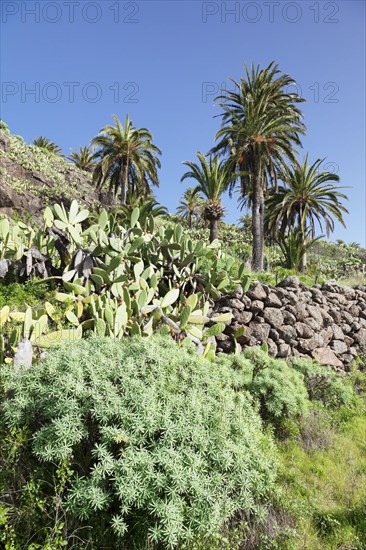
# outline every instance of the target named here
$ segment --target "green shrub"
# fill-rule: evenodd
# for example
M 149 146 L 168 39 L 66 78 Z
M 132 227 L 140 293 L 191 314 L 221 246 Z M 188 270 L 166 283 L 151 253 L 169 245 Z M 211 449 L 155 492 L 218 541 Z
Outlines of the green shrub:
M 172 548 L 181 543 L 217 535 L 224 523 L 239 511 L 248 516 L 263 515 L 263 504 L 274 483 L 276 464 L 271 438 L 263 434 L 260 417 L 253 408 L 249 396 L 232 387 L 232 370 L 229 365 L 220 364 L 218 368 L 192 351 L 178 346 L 169 338 L 156 336 L 148 339 L 130 338 L 119 341 L 96 338 L 70 343 L 52 351 L 35 367 L 17 374 L 8 367 L 3 367 L 2 374 L 8 393 L 3 405 L 3 414 L 8 430 L 28 429 L 31 437 L 33 455 L 49 480 L 51 469 L 67 462 L 73 473 L 64 501 L 67 512 L 66 525 L 81 537 L 89 536 L 96 548 L 111 544 L 116 548 L 144 548 L 146 543 Z M 34 532 L 34 542 L 43 543 Z M 29 481 L 30 471 L 24 478 Z
M 6 305 L 13 308 L 25 309 L 26 306 L 35 306 L 51 299 L 53 292 L 46 283 L 41 283 L 34 280 L 31 280 L 24 283 L 5 283 L 0 280 L 0 309 Z
M 321 402 L 325 407 L 336 408 L 342 406 L 346 406 L 350 405 L 355 396 L 351 383 L 348 383 L 344 376 L 326 367 L 323 367 L 309 360 L 298 358 L 293 358 L 291 362 L 293 368 L 304 376 L 305 384 L 311 400 L 315 400 Z
M 246 349 L 243 354 L 244 358 L 250 361 L 252 365 L 252 378 L 247 387 L 252 396 L 259 401 L 261 414 L 264 419 L 276 425 L 280 425 L 284 421 L 297 418 L 306 412 L 308 407 L 308 395 L 304 383 L 303 375 L 292 368 L 283 360 L 271 358 L 266 352 L 258 348 Z

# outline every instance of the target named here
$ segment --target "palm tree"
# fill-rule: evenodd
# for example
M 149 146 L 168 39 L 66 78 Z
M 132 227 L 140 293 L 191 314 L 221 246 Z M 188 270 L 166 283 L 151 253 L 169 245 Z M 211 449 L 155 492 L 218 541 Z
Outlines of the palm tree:
M 61 149 L 58 145 L 51 141 L 47 138 L 42 136 L 39 137 L 34 139 L 32 143 L 36 146 L 45 149 L 50 152 L 56 154 L 60 155 L 61 153 Z
M 297 161 L 292 167 L 288 167 L 279 174 L 284 184 L 271 192 L 266 202 L 267 219 L 266 224 L 272 233 L 279 232 L 284 234 L 292 228 L 299 227 L 304 237 L 309 229 L 309 236 L 314 239 L 316 224 L 323 232 L 323 226 L 328 237 L 334 229 L 334 220 L 338 221 L 344 226 L 343 214 L 349 212 L 341 202 L 348 199 L 346 195 L 340 191 L 343 187 L 334 186 L 331 182 L 339 182 L 339 175 L 326 171 L 319 171 L 324 159 L 317 159 L 312 165 L 308 165 L 308 154 L 301 165 Z M 306 254 L 303 255 L 302 269 L 306 268 Z
M 177 213 L 181 215 L 182 219 L 186 219 L 189 227 L 191 228 L 193 223 L 193 219 L 198 217 L 202 209 L 203 203 L 203 199 L 201 195 L 197 192 L 195 188 L 191 187 L 184 192 L 182 197 L 179 202 L 179 206 L 177 208 Z
M 291 227 L 287 234 L 278 234 L 277 238 L 277 242 L 284 256 L 284 267 L 288 269 L 294 269 L 297 271 L 303 270 L 303 262 L 308 252 L 321 237 L 315 238 L 311 237 L 311 231 L 309 227 L 305 232 L 298 226 L 296 227 Z
M 251 215 L 247 213 L 239 218 L 239 223 L 243 229 L 246 233 L 251 231 L 252 227 L 252 217 Z
M 306 132 L 302 120 L 302 114 L 295 104 L 304 101 L 298 94 L 285 91 L 294 81 L 289 75 L 280 73 L 277 65 L 272 62 L 267 68 L 253 67 L 249 70 L 245 65 L 245 77 L 238 82 L 231 80 L 235 87 L 234 91 L 223 90 L 221 95 L 216 98 L 222 110 L 222 127 L 217 133 L 215 139 L 219 141 L 212 151 L 227 155 L 233 171 L 240 175 L 240 195 L 247 198 L 247 203 L 252 209 L 252 219 L 253 251 L 252 266 L 255 271 L 262 271 L 264 262 L 264 199 L 268 185 L 277 185 L 277 173 L 279 168 L 285 165 L 286 160 L 295 161 L 294 145 L 301 145 L 300 135 Z
M 225 211 L 222 205 L 221 198 L 222 194 L 226 191 L 237 175 L 232 173 L 228 164 L 224 161 L 219 162 L 219 156 L 210 155 L 208 162 L 205 156 L 201 152 L 197 152 L 197 156 L 199 160 L 199 164 L 189 161 L 182 163 L 188 166 L 190 170 L 182 176 L 181 181 L 190 178 L 194 179 L 199 183 L 195 188 L 196 193 L 201 193 L 206 199 L 203 208 L 203 218 L 210 222 L 210 243 L 218 238 L 218 222 L 224 215 Z
M 99 187 L 108 181 L 109 187 L 115 193 L 120 189 L 121 203 L 125 205 L 128 188 L 132 194 L 136 193 L 146 195 L 150 192 L 149 181 L 154 185 L 158 185 L 157 168 L 160 168 L 160 162 L 156 155 L 161 155 L 160 149 L 152 143 L 152 134 L 145 128 L 135 128 L 127 114 L 124 127 L 117 117 L 113 116 L 115 126 L 108 125 L 101 130 L 99 134 L 92 141 L 92 145 L 98 148 L 94 156 L 98 161 L 94 173 L 94 179 Z
M 95 165 L 93 148 L 89 146 L 79 147 L 79 152 L 72 152 L 69 158 L 79 169 L 89 172 L 93 172 Z

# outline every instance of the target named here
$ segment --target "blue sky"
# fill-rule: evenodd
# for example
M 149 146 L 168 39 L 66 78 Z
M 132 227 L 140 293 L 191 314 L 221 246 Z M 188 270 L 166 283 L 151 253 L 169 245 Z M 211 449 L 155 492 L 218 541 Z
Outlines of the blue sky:
M 9 125 L 12 132 L 23 136 L 26 141 L 43 134 L 58 143 L 65 154 L 89 141 L 115 114 L 123 120 L 127 112 L 135 125 L 148 127 L 163 153 L 157 198 L 173 212 L 179 198 L 190 182 L 179 183 L 184 167 L 181 161 L 194 159 L 197 150 L 207 152 L 212 145 L 215 133 L 219 127 L 218 108 L 214 106 L 215 93 L 223 85 L 229 85 L 229 77 L 239 79 L 243 72 L 243 63 L 266 65 L 274 59 L 283 71 L 293 76 L 307 102 L 303 106 L 307 133 L 300 156 L 309 151 L 310 159 L 326 157 L 327 168 L 338 172 L 350 198 L 346 230 L 337 224 L 333 237 L 366 244 L 365 143 L 365 3 L 361 1 L 245 1 L 241 2 L 159 1 L 64 1 L 2 0 L 1 79 L 1 116 Z M 228 221 L 235 222 L 240 215 L 235 198 L 225 200 Z

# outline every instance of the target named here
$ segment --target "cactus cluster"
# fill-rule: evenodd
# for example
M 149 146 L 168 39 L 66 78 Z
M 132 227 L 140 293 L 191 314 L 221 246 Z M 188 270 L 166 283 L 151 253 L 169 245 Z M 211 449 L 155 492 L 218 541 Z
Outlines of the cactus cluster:
M 8 312 L 10 317 L 15 315 L 23 325 L 23 336 L 31 339 L 35 347 L 42 348 L 66 338 L 78 338 L 88 331 L 117 338 L 129 335 L 150 335 L 164 326 L 177 341 L 194 341 L 202 355 L 212 356 L 215 351 L 215 336 L 224 330 L 225 324 L 230 321 L 230 315 L 212 318 L 209 304 L 232 285 L 243 283 L 244 266 L 239 269 L 241 280 L 233 281 L 230 275 L 230 259 L 225 272 L 220 272 L 219 263 L 224 254 L 216 244 L 209 245 L 201 241 L 196 242 L 185 235 L 181 225 L 170 227 L 159 224 L 153 215 L 148 216 L 137 207 L 121 214 L 101 210 L 97 217 L 73 201 L 69 209 L 57 204 L 45 209 L 43 225 L 36 230 L 22 223 L 10 225 L 7 219 L 1 220 L 1 233 L 0 252 L 3 257 L 11 257 L 13 261 L 26 262 L 25 276 L 41 275 L 45 281 L 53 280 L 62 287 L 56 295 L 56 300 L 64 304 L 64 322 L 67 329 L 53 331 L 52 306 L 48 304 L 34 312 L 29 308 L 24 312 Z M 43 263 L 45 270 L 34 270 L 33 260 Z M 17 342 L 8 340 L 7 349 L 15 347 Z M 13 246 L 16 239 L 22 244 Z M 4 336 L 1 345 L 4 351 Z

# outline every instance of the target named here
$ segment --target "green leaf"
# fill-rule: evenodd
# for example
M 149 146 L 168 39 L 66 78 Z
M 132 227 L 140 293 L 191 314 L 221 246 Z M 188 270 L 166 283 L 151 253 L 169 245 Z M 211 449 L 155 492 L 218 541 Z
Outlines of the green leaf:
M 77 295 L 81 295 L 86 296 L 88 293 L 86 288 L 79 284 L 65 281 L 63 283 L 66 290 L 73 292 Z
M 146 324 L 143 328 L 143 333 L 147 335 L 147 336 L 151 336 L 153 333 L 153 318 L 151 318 Z
M 186 327 L 188 320 L 192 311 L 192 308 L 188 305 L 186 305 L 183 309 L 181 313 L 180 328 L 183 329 Z
M 9 306 L 5 305 L 0 311 L 0 327 L 1 329 L 8 319 L 10 311 L 10 310 Z
M 105 209 L 102 209 L 98 219 L 98 224 L 101 229 L 104 230 L 108 223 L 109 217 L 108 219 L 108 215 Z
M 51 228 L 53 224 L 54 218 L 53 213 L 50 207 L 48 206 L 47 206 L 44 211 L 43 217 L 44 217 L 45 224 L 47 228 Z
M 136 281 L 137 280 L 141 277 L 140 276 L 144 270 L 144 263 L 142 260 L 133 266 L 135 267 L 133 268 Z
M 230 282 L 228 278 L 224 278 L 217 286 L 217 290 L 220 290 L 229 286 Z
M 68 224 L 59 219 L 55 219 L 54 222 L 55 227 L 63 231 L 68 227 Z
M 87 219 L 89 215 L 89 211 L 85 209 L 81 211 L 80 211 L 77 215 L 74 221 L 74 224 L 77 224 L 82 222 L 86 219 Z
M 122 255 L 118 255 L 114 257 L 113 257 L 107 267 L 108 272 L 111 273 L 121 265 Z
M 202 331 L 195 326 L 189 326 L 186 331 L 194 337 L 200 339 L 198 340 L 202 340 L 203 336 L 203 335 Z
M 227 313 L 223 313 L 215 316 L 211 318 L 212 321 L 217 322 L 229 322 L 231 321 L 233 317 L 232 313 L 228 312 Z
M 173 304 L 178 299 L 179 295 L 179 289 L 172 289 L 164 296 L 161 302 L 161 307 L 164 308 L 168 307 L 168 306 Z
M 225 330 L 226 326 L 224 323 L 218 323 L 208 328 L 204 333 L 205 339 L 206 337 L 215 336 L 222 333 Z
M 76 274 L 78 272 L 74 269 L 63 273 L 62 278 L 62 280 L 67 282 L 72 280 Z
M 77 316 L 71 311 L 67 311 L 65 315 L 68 321 L 76 326 L 79 326 L 79 322 Z
M 76 244 L 81 245 L 82 243 L 82 239 L 80 234 L 74 226 L 68 224 L 67 229 L 71 237 Z
M 82 336 L 82 327 L 80 326 L 76 329 L 60 330 L 55 332 L 49 333 L 42 337 L 37 340 L 36 345 L 42 348 L 48 348 L 58 344 L 64 341 L 69 341 L 80 340 Z
M 38 320 L 33 323 L 33 328 L 32 333 L 30 338 L 31 342 L 37 342 L 37 341 L 45 331 L 48 325 L 48 318 L 46 314 L 43 314 Z
M 57 292 L 55 295 L 55 299 L 58 301 L 63 302 L 65 302 L 69 300 L 73 300 L 75 298 L 69 294 Z M 65 282 L 64 285 L 65 287 Z
M 141 330 L 139 325 L 136 322 L 131 326 L 130 331 L 130 335 L 133 336 L 141 336 Z
M 32 326 L 32 310 L 29 306 L 26 310 L 25 314 L 24 325 L 24 331 L 23 333 L 25 338 L 29 338 Z
M 137 300 L 138 307 L 139 311 L 147 302 L 147 292 L 144 290 L 142 290 L 137 293 L 136 301 Z
M 243 278 L 242 285 L 244 293 L 246 293 L 249 289 L 251 285 L 252 281 L 252 277 L 248 275 Z
M 22 322 L 23 324 L 25 317 L 25 313 L 23 312 L 14 311 L 10 313 L 10 318 L 13 320 L 17 322 Z M 9 306 L 5 306 L 3 307 L 7 307 Z
M 245 333 L 245 328 L 246 327 L 242 326 L 240 328 L 236 330 L 233 336 L 235 337 L 233 338 L 238 338 L 244 335 Z
M 180 264 L 180 268 L 182 269 L 185 267 L 186 267 L 195 260 L 195 256 L 192 252 L 192 254 L 187 255 Z
M 157 274 L 155 273 L 151 276 L 150 281 L 151 286 L 155 291 L 157 288 L 157 283 L 158 279 L 157 278 Z
M 144 238 L 143 237 L 139 237 L 132 241 L 128 250 L 128 255 L 133 254 L 133 252 L 141 247 L 141 246 L 144 242 Z
M 112 310 L 107 304 L 104 309 L 104 315 L 107 322 L 112 328 L 114 320 L 114 315 Z
M 192 311 L 195 309 L 198 301 L 198 296 L 197 294 L 193 294 L 189 296 L 188 297 L 186 301 L 187 301 L 187 305 L 188 305 L 191 307 Z
M 183 233 L 183 229 L 182 225 L 178 224 L 175 227 L 175 237 L 176 241 L 180 241 Z
M 75 200 L 73 200 L 70 207 L 68 219 L 69 219 L 69 223 L 73 224 L 75 223 L 75 219 L 78 213 L 79 207 L 78 202 Z
M 191 314 L 188 320 L 188 322 L 191 324 L 199 325 L 203 325 L 209 321 L 209 318 L 201 315 L 197 315 Z
M 109 284 L 112 282 L 107 271 L 101 268 L 95 267 L 93 269 L 93 273 L 97 274 L 98 275 L 103 279 L 104 283 Z
M 59 204 L 55 203 L 53 207 L 59 219 L 67 225 L 68 223 L 68 219 L 65 211 L 63 207 L 62 205 L 62 208 Z
M 130 223 L 132 229 L 136 224 L 139 218 L 140 214 L 140 209 L 137 207 L 136 209 L 135 207 L 131 214 L 131 219 Z
M 117 336 L 121 334 L 126 326 L 128 321 L 128 315 L 126 310 L 126 306 L 123 302 L 117 309 L 115 318 L 114 331 L 115 336 Z
M 0 234 L 3 240 L 5 240 L 5 239 L 9 233 L 10 225 L 10 224 L 7 218 L 5 218 L 0 220 Z
M 104 320 L 100 318 L 96 320 L 95 326 L 96 332 L 100 337 L 104 337 L 106 332 L 106 324 Z

